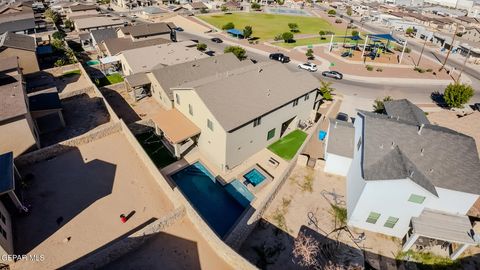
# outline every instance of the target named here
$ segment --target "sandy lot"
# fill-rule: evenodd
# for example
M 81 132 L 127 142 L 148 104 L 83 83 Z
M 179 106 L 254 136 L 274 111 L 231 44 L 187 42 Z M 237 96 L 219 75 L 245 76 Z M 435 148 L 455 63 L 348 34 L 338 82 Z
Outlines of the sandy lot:
M 56 157 L 19 170 L 24 174 L 30 173 L 34 176 L 24 195 L 26 201 L 32 205 L 30 214 L 16 219 L 14 243 L 18 254 L 44 254 L 45 261 L 36 263 L 20 261 L 12 265 L 11 269 L 55 269 L 77 259 L 117 238 L 152 218 L 159 218 L 174 208 L 143 165 L 122 133 L 116 133 L 109 136 L 71 150 Z M 133 214 L 126 224 L 120 222 L 119 214 Z

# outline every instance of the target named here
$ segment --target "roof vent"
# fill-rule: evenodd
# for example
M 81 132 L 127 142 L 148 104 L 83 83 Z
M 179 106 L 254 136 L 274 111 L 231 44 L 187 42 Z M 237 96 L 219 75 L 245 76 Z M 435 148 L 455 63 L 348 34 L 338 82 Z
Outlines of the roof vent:
M 418 131 L 418 135 L 421 135 L 422 130 L 424 126 L 424 124 L 421 124 L 419 127 Z
M 262 68 L 259 68 L 258 73 L 260 73 L 264 70 Z
M 414 170 L 410 171 L 409 177 L 412 178 L 414 175 L 414 171 L 412 171 Z
M 269 89 L 267 89 L 267 96 L 270 96 L 271 92 L 271 90 Z
M 424 148 L 422 148 L 420 152 L 421 152 L 421 156 L 425 155 L 424 154 Z
M 380 149 L 384 149 L 384 145 L 382 143 L 380 146 Z

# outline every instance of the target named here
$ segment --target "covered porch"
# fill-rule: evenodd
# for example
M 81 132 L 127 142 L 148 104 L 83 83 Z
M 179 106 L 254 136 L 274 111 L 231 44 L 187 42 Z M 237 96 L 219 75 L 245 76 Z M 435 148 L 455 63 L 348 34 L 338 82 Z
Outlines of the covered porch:
M 47 89 L 28 94 L 29 108 L 37 130 L 40 134 L 65 127 L 66 125 L 63 115 L 62 111 L 62 107 L 58 92 L 56 87 Z
M 402 251 L 407 251 L 414 248 L 420 251 L 426 251 L 442 255 L 447 255 L 453 260 L 457 259 L 469 246 L 476 244 L 474 237 L 474 231 L 471 223 L 468 217 L 464 215 L 455 215 L 428 209 L 425 209 L 419 217 L 413 217 L 411 220 L 411 228 L 403 240 L 403 247 Z
M 145 97 L 150 96 L 151 96 L 151 83 L 149 79 L 145 73 L 135 73 L 137 74 L 130 75 L 125 77 L 125 82 L 126 88 L 133 100 L 138 101 Z
M 162 140 L 167 148 L 173 153 L 176 158 L 179 158 L 192 147 L 196 144 L 196 141 L 201 131 L 197 126 L 176 109 L 166 110 L 160 109 L 158 113 L 151 118 L 154 123 L 156 133 L 162 136 Z

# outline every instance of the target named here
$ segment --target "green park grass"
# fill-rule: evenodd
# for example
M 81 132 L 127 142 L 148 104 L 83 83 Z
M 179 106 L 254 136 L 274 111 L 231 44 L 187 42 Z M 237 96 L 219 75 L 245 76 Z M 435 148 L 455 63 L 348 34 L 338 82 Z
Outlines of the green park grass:
M 306 139 L 307 135 L 306 133 L 300 130 L 295 130 L 282 138 L 270 145 L 268 149 L 282 158 L 286 160 L 290 160 L 294 157 L 298 150 Z
M 288 24 L 291 23 L 297 23 L 300 31 L 298 34 L 318 34 L 320 30 L 333 32 L 340 34 L 343 30 L 333 25 L 327 21 L 317 17 L 298 16 L 269 14 L 247 13 L 232 13 L 234 14 L 210 15 L 200 15 L 199 18 L 221 29 L 223 25 L 232 22 L 235 26 L 236 29 L 242 29 L 247 25 L 252 26 L 253 30 L 252 37 L 257 37 L 263 40 L 272 40 L 276 35 L 290 31 Z

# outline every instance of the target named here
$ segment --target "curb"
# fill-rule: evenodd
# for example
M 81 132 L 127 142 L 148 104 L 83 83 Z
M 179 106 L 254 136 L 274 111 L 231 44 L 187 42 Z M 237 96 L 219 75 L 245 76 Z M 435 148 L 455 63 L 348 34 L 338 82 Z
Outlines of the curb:
M 444 80 L 426 79 L 422 79 L 400 78 L 392 78 L 384 77 L 386 78 L 372 77 L 358 76 L 354 75 L 344 74 L 344 79 L 346 79 L 352 81 L 371 83 L 390 83 L 395 82 L 395 83 L 400 85 L 405 84 L 413 84 L 436 85 L 446 85 L 450 84 L 453 80 Z

